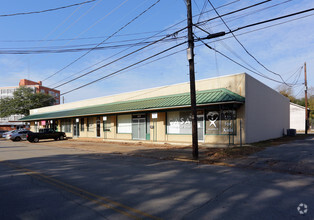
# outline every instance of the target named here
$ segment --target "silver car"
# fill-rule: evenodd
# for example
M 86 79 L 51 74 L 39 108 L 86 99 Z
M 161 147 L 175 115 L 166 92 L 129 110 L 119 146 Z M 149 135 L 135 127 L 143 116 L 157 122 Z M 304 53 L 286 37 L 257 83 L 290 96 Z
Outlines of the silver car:
M 2 134 L 2 137 L 5 138 L 6 138 L 6 136 L 12 133 L 18 131 L 16 130 L 10 130 L 12 131 L 8 131 Z
M 0 138 L 2 138 L 4 133 L 9 132 L 5 130 L 0 130 Z
M 25 130 L 18 130 L 6 135 L 6 139 L 11 139 L 9 140 L 16 141 L 27 140 L 27 134 L 31 131 Z

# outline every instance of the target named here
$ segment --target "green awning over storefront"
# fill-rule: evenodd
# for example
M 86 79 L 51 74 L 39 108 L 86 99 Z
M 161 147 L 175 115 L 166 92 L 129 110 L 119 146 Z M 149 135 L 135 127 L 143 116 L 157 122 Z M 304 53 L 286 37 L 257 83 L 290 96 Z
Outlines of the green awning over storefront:
M 170 95 L 136 100 L 117 102 L 79 108 L 68 110 L 64 110 L 45 113 L 39 114 L 33 114 L 20 119 L 20 121 L 29 121 L 38 120 L 53 119 L 74 117 L 94 115 L 100 115 L 116 113 L 129 112 L 151 110 L 157 110 L 173 108 L 180 107 L 190 107 L 190 93 L 184 93 L 182 94 Z M 245 100 L 245 98 L 226 89 L 212 89 L 214 90 L 198 91 L 196 94 L 197 105 L 209 105 L 213 104 L 234 103 L 243 103 Z

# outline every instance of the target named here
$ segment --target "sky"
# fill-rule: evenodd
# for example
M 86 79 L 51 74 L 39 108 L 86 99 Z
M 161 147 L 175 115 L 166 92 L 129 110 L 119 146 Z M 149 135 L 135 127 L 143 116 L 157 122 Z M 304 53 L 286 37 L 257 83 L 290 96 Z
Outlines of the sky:
M 65 103 L 143 89 L 162 86 L 189 81 L 188 63 L 186 54 L 187 42 L 187 31 L 179 31 L 186 26 L 186 4 L 184 0 L 95 0 L 84 4 L 48 12 L 10 16 L 3 16 L 24 12 L 40 11 L 83 2 L 85 0 L 52 1 L 30 0 L 12 0 L 3 2 L 0 11 L 0 86 L 17 86 L 20 79 L 26 78 L 35 81 L 43 81 L 43 85 L 60 90 L 64 95 Z M 294 95 L 300 98 L 304 96 L 304 62 L 307 62 L 308 87 L 314 86 L 314 29 L 314 10 L 300 15 L 244 29 L 234 32 L 239 42 L 230 34 L 204 42 L 239 63 L 254 71 L 254 73 L 230 61 L 217 52 L 211 50 L 199 41 L 195 42 L 195 60 L 196 80 L 245 72 L 274 89 L 284 83 L 293 84 Z M 255 7 L 222 17 L 231 30 L 254 23 L 313 8 L 314 2 L 310 0 L 273 0 Z M 192 0 L 193 24 L 217 17 L 207 0 Z M 261 2 L 253 0 L 212 0 L 211 2 L 221 15 Z M 198 25 L 201 29 L 194 27 L 195 37 L 205 37 L 209 35 L 200 29 L 211 33 L 229 31 L 222 21 L 218 18 Z M 61 86 L 61 84 L 97 68 L 99 69 L 78 79 Z M 166 36 L 166 39 L 135 52 L 150 42 L 156 41 Z M 70 91 L 92 81 L 97 82 L 80 89 Z M 167 51 L 146 61 L 141 61 L 163 51 Z M 98 79 L 114 72 L 118 73 L 104 79 Z M 127 56 L 115 62 L 111 62 L 123 56 Z M 275 82 L 259 75 L 279 81 Z M 239 43 L 253 56 L 254 60 Z M 182 43 L 183 45 L 167 50 Z M 123 67 L 127 70 L 119 72 Z

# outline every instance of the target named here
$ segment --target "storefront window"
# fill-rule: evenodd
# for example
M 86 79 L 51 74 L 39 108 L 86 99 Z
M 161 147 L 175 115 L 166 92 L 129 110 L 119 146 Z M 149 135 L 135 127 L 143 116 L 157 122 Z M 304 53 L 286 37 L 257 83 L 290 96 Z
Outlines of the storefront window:
M 206 129 L 206 134 L 219 134 L 220 128 L 220 115 L 219 111 L 208 111 L 206 114 L 206 121 L 205 125 Z
M 230 134 L 235 135 L 236 133 L 236 124 L 235 126 L 236 120 L 236 111 L 234 110 L 209 110 L 211 111 L 207 111 L 205 116 L 206 120 L 205 124 L 206 128 L 206 130 L 205 128 L 206 134 L 213 135 L 226 134 L 226 135 Z
M 84 118 L 79 119 L 82 121 L 80 121 L 81 123 L 81 130 L 83 133 L 84 129 Z
M 117 133 L 132 133 L 132 115 L 118 115 L 117 118 Z
M 103 120 L 103 131 L 110 131 L 111 129 L 111 123 L 108 116 L 107 118 L 106 116 L 106 120 Z
M 65 119 L 61 121 L 61 126 L 62 132 L 65 132 L 70 133 L 71 131 L 71 119 Z
M 189 111 L 175 111 L 171 112 L 167 112 L 167 133 L 170 134 L 192 134 L 192 129 L 191 112 Z
M 87 131 L 93 131 L 94 127 L 93 120 L 93 118 L 87 118 Z
M 222 110 L 221 113 L 221 134 L 235 134 L 235 126 L 236 112 L 233 110 Z

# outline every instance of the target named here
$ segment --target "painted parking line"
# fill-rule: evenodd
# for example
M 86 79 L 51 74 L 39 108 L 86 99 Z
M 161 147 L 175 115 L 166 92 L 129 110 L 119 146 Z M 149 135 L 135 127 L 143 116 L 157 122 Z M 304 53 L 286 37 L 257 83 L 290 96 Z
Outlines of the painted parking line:
M 160 220 L 161 218 L 156 217 L 144 212 L 117 202 L 101 196 L 92 193 L 72 185 L 65 183 L 36 171 L 20 166 L 10 162 L 4 161 L 0 161 L 3 164 L 15 170 L 40 180 L 44 182 L 48 183 L 66 191 L 76 195 L 82 198 L 93 202 L 99 205 L 115 211 L 128 217 L 134 219 L 140 219 L 147 218 L 156 220 Z

